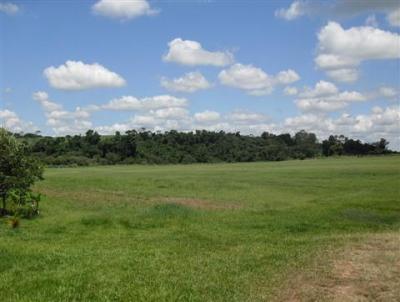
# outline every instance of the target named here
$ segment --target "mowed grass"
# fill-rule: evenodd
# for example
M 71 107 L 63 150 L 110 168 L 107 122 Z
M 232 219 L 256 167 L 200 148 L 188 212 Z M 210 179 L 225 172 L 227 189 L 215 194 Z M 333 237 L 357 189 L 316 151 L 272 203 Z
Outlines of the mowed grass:
M 391 233 L 397 235 L 400 228 L 400 156 L 345 158 L 259 163 L 153 166 L 113 166 L 82 168 L 46 169 L 45 180 L 35 186 L 35 191 L 44 193 L 40 218 L 22 221 L 20 228 L 13 230 L 4 224 L 0 224 L 0 301 L 267 301 L 276 296 L 287 280 L 308 268 L 311 262 L 328 251 L 361 239 L 370 234 L 374 236 Z

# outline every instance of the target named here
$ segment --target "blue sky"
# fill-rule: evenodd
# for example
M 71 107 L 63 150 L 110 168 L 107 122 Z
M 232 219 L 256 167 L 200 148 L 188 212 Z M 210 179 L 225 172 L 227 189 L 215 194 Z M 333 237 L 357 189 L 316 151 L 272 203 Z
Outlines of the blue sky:
M 104 133 L 144 127 L 153 130 L 181 130 L 206 129 L 258 134 L 264 131 L 277 132 L 293 132 L 303 129 L 315 132 L 321 139 L 331 134 L 343 134 L 369 141 L 385 137 L 391 141 L 394 148 L 399 148 L 400 115 L 399 110 L 400 6 L 394 1 L 337 1 L 327 2 L 305 1 L 187 1 L 102 0 L 98 1 L 22 1 L 0 2 L 0 117 L 2 124 L 14 131 L 26 131 L 39 130 L 50 135 L 82 133 L 90 127 Z

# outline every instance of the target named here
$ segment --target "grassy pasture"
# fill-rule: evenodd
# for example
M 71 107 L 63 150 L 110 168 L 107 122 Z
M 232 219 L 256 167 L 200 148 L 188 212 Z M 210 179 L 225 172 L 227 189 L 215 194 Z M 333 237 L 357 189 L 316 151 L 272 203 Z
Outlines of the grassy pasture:
M 22 221 L 20 228 L 13 230 L 4 224 L 0 224 L 0 301 L 263 301 L 267 301 L 276 296 L 287 280 L 307 269 L 314 259 L 323 259 L 324 254 L 350 243 L 359 242 L 368 235 L 392 234 L 390 238 L 398 238 L 400 223 L 400 156 L 345 158 L 259 163 L 148 166 L 111 166 L 103 167 L 46 169 L 45 180 L 35 186 L 35 190 L 44 193 L 40 218 Z

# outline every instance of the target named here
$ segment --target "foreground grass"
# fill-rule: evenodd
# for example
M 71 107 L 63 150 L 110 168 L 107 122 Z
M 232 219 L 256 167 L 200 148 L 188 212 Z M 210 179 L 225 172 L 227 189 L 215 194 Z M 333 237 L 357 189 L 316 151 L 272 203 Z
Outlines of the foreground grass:
M 263 163 L 173 166 L 128 166 L 52 169 L 46 171 L 46 180 L 36 186 L 36 190 L 45 194 L 40 218 L 29 221 L 23 220 L 20 229 L 12 230 L 4 225 L 0 225 L 0 301 L 268 301 L 293 274 L 308 268 L 313 259 L 322 255 L 327 251 L 368 235 L 398 234 L 400 223 L 400 157 L 387 157 L 347 158 Z
M 309 267 L 293 277 L 288 279 L 277 297 L 276 301 L 372 301 L 377 302 L 400 301 L 400 289 L 398 285 L 400 280 L 400 239 L 399 234 L 389 233 L 378 233 L 376 234 L 368 234 L 362 237 L 358 236 L 352 239 L 352 241 L 340 249 L 336 248 L 326 252 L 312 262 Z

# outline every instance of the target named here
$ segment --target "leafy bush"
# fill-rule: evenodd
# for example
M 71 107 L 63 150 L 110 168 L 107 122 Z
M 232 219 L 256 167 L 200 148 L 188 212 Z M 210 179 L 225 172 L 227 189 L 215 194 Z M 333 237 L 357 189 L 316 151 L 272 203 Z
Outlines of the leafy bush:
M 29 191 L 19 190 L 16 189 L 10 192 L 8 196 L 8 200 L 10 204 L 9 211 L 13 214 L 19 217 L 26 218 L 32 218 L 39 214 L 39 203 L 41 199 L 41 195 Z
M 20 210 L 25 214 L 21 216 L 32 216 L 37 214 L 40 195 L 36 195 L 32 193 L 31 188 L 35 181 L 42 179 L 43 169 L 39 162 L 30 156 L 30 151 L 27 145 L 16 140 L 16 138 L 4 129 L 0 127 L 0 198 L 2 201 L 2 207 L 0 211 L 0 215 L 15 214 Z M 6 206 L 11 202 L 11 208 Z M 26 208 L 28 205 L 28 211 Z

